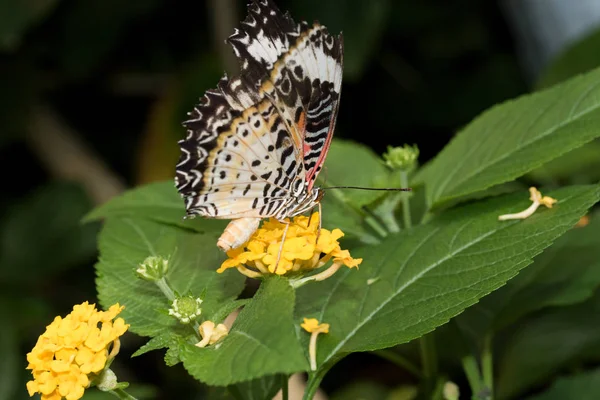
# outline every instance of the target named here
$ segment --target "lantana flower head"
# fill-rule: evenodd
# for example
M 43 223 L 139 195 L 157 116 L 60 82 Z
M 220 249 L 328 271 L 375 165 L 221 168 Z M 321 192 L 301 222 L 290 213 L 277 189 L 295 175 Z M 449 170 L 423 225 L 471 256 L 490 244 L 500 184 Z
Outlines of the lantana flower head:
M 172 305 L 168 312 L 169 312 L 169 315 L 173 316 L 179 320 L 182 324 L 187 324 L 194 320 L 201 315 L 202 310 L 201 305 L 203 301 L 202 299 L 189 295 L 176 298 L 172 301 Z
M 223 262 L 217 272 L 222 272 L 230 268 L 236 268 L 242 273 L 251 277 L 258 277 L 264 274 L 286 275 L 310 271 L 320 268 L 333 259 L 332 271 L 329 276 L 343 265 L 351 268 L 359 266 L 363 259 L 353 259 L 348 250 L 342 250 L 338 241 L 345 234 L 339 229 L 319 229 L 319 213 L 315 212 L 311 217 L 303 216 L 296 216 L 289 223 L 283 246 L 281 245 L 287 225 L 272 218 L 265 222 L 253 235 L 248 242 L 236 249 L 229 250 L 227 254 L 229 258 Z
M 40 337 L 31 352 L 27 354 L 28 368 L 32 371 L 33 379 L 26 384 L 30 396 L 40 392 L 42 400 L 59 400 L 63 398 L 70 400 L 76 400 L 82 397 L 85 389 L 90 386 L 91 381 L 101 373 L 105 367 L 118 353 L 119 346 L 119 338 L 129 327 L 122 318 L 115 317 L 125 308 L 116 304 L 110 307 L 108 311 L 97 311 L 95 305 L 85 302 L 73 307 L 73 311 L 64 318 L 57 316 Z

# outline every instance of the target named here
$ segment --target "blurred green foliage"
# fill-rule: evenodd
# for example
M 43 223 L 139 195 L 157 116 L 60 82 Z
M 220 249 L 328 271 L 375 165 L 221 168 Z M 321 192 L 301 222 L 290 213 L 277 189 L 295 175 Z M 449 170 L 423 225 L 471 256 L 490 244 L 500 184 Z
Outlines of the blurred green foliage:
M 66 183 L 52 176 L 27 144 L 36 105 L 48 105 L 96 151 L 112 170 L 132 185 L 170 177 L 178 154 L 176 142 L 184 132 L 178 125 L 204 91 L 215 85 L 224 68 L 218 54 L 214 26 L 218 22 L 208 1 L 180 1 L 154 0 L 126 2 L 95 0 L 5 0 L 0 5 L 0 164 L 7 182 L 0 200 L 0 316 L 5 322 L 0 329 L 0 399 L 27 399 L 24 385 L 28 377 L 25 356 L 47 323 L 81 301 L 96 301 L 93 266 L 96 256 L 97 224 L 80 224 L 80 219 L 94 206 L 77 183 Z M 344 31 L 346 55 L 345 80 L 337 136 L 354 139 L 382 152 L 388 144 L 418 143 L 425 162 L 438 152 L 458 129 L 487 107 L 526 91 L 507 27 L 496 3 L 471 0 L 434 1 L 384 0 L 281 0 L 278 4 L 299 19 L 318 19 L 333 32 Z M 600 329 L 589 317 L 597 308 L 595 261 L 582 257 L 570 261 L 568 254 L 577 254 L 586 243 L 570 242 L 567 235 L 551 261 L 540 255 L 537 284 L 518 294 L 539 302 L 522 317 L 499 330 L 498 349 L 505 355 L 497 361 L 499 378 L 515 391 L 500 394 L 506 398 L 546 388 L 558 375 L 567 374 L 538 399 L 565 398 L 563 393 L 597 387 L 597 372 L 578 376 L 575 372 L 598 363 Z M 145 355 L 144 361 L 127 360 L 126 353 L 117 367 L 123 377 L 143 385 L 131 391 L 143 398 L 204 398 L 207 389 L 186 377 L 182 367 L 165 368 L 161 355 Z M 600 167 L 600 148 L 595 141 L 528 174 L 522 183 L 565 184 L 598 182 Z M 543 88 L 600 65 L 597 32 L 564 52 L 535 85 Z M 372 384 L 343 387 L 349 382 L 333 378 L 322 383 L 327 391 L 346 398 L 371 395 L 373 400 L 398 387 L 398 382 L 378 382 L 375 375 Z M 329 223 L 358 225 L 362 202 L 359 198 L 346 212 L 333 205 Z M 335 368 L 367 373 L 354 355 Z M 375 242 L 380 239 L 367 228 L 354 232 L 361 240 Z M 467 386 L 458 366 L 453 364 L 446 372 Z M 131 352 L 142 343 L 132 335 L 124 345 Z M 529 276 L 524 274 L 497 294 L 501 296 Z M 238 15 L 244 15 L 244 0 L 230 2 Z M 584 271 L 582 276 L 559 270 L 562 264 Z M 346 177 L 331 168 L 331 181 L 343 182 Z M 546 370 L 527 363 L 527 359 L 547 364 Z M 340 203 L 340 197 L 331 194 L 324 202 Z M 374 369 L 380 372 L 390 368 L 383 360 Z M 558 355 L 565 342 L 578 344 Z M 393 351 L 413 353 L 409 344 Z M 90 394 L 85 398 L 107 398 L 105 394 Z M 376 184 L 387 184 L 384 175 Z

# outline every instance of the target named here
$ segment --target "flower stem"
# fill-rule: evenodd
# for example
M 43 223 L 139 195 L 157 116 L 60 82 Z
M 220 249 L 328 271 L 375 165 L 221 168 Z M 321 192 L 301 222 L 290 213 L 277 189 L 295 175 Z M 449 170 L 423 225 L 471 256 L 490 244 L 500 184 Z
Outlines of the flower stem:
M 372 214 L 377 217 L 383 226 L 391 233 L 396 233 L 401 231 L 401 226 L 399 225 L 395 215 L 395 211 L 403 198 L 404 193 L 398 192 L 392 192 L 383 197 L 378 205 L 373 209 Z M 366 212 L 368 211 L 368 207 L 364 206 L 361 208 Z
M 382 224 L 377 221 L 378 220 L 368 213 L 367 214 L 364 220 L 381 238 L 385 238 L 388 234 L 387 230 L 382 226 Z
M 290 280 L 290 285 L 295 289 L 300 287 L 310 281 L 321 281 L 326 279 L 330 277 L 335 273 L 341 268 L 342 264 L 338 262 L 334 262 L 330 267 L 323 271 L 315 275 L 313 275 L 299 279 L 295 280 Z
M 161 278 L 155 282 L 161 291 L 167 298 L 171 303 L 176 297 L 174 292 L 170 287 L 165 277 Z
M 489 400 L 493 400 L 493 362 L 492 345 L 493 341 L 492 339 L 492 335 L 488 333 L 484 338 L 482 358 L 482 366 L 483 382 L 487 390 L 485 391 L 490 394 L 488 398 Z
M 499 215 L 498 220 L 502 221 L 514 219 L 523 219 L 527 218 L 533 214 L 537 209 L 539 207 L 540 203 L 536 201 L 534 201 L 527 209 L 518 213 Z
M 388 349 L 378 350 L 372 353 L 391 362 L 418 377 L 422 376 L 421 372 L 416 365 L 409 360 L 404 357 L 393 351 Z
M 158 287 L 168 300 L 169 302 L 173 302 L 176 297 L 174 292 L 171 288 L 168 282 L 165 277 L 163 277 L 155 282 Z M 202 339 L 198 331 L 199 325 L 198 321 L 193 321 L 192 327 L 196 335 L 199 339 Z
M 421 357 L 422 371 L 422 382 L 425 398 L 432 399 L 432 396 L 435 389 L 437 374 L 437 357 L 436 353 L 434 332 L 427 334 L 419 339 Z
M 443 393 L 445 380 L 442 377 L 438 378 L 435 384 L 433 392 L 431 398 L 433 400 L 443 400 L 444 398 Z
M 317 367 L 316 360 L 316 346 L 317 336 L 318 336 L 320 332 L 316 331 L 311 334 L 309 345 L 309 349 L 310 367 L 311 371 L 316 371 Z
M 288 400 L 289 398 L 289 386 L 288 388 L 289 376 L 285 374 L 283 375 L 282 376 L 282 400 Z
M 122 389 L 113 389 L 115 390 L 110 390 L 109 393 L 122 400 L 137 400 L 137 398 L 133 396 L 130 395 Z
M 402 200 L 403 220 L 405 229 L 411 229 L 412 225 L 410 207 L 410 193 L 402 193 Z M 405 169 L 400 172 L 400 187 L 408 187 L 408 173 Z
M 482 381 L 481 374 L 479 368 L 475 359 L 471 354 L 462 358 L 461 361 L 464 371 L 474 396 L 482 392 Z
M 437 358 L 435 344 L 435 338 L 433 332 L 423 336 L 419 339 L 420 343 L 420 350 L 422 363 L 423 375 L 426 378 L 431 379 L 435 377 L 437 373 Z

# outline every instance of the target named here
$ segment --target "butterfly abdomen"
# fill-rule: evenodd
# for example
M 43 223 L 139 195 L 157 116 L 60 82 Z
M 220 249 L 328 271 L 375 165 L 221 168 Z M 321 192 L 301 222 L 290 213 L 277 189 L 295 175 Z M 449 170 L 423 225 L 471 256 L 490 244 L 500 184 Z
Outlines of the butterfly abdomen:
M 219 238 L 216 245 L 222 250 L 226 252 L 226 251 L 237 248 L 244 244 L 258 228 L 260 222 L 260 218 L 239 218 L 231 221 L 227 226 L 223 233 Z

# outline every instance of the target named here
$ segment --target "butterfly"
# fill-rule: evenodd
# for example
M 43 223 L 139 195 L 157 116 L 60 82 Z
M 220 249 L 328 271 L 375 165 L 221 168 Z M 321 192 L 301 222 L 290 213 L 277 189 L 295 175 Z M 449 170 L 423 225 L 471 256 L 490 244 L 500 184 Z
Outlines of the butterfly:
M 296 23 L 288 13 L 282 14 L 271 0 L 254 0 L 248 7 L 248 16 L 228 39 L 240 63 L 240 75 L 229 79 L 226 74 L 219 82 L 216 89 L 208 90 L 183 124 L 187 131 L 186 137 L 179 142 L 181 153 L 176 169 L 176 187 L 185 201 L 186 215 L 232 220 L 216 244 L 224 251 L 242 246 L 257 229 L 262 218 L 273 217 L 281 221 L 313 209 L 321 200 L 324 191 L 314 185 L 330 147 L 339 107 L 343 65 L 343 37 L 329 34 L 326 27 L 316 22 L 310 25 L 305 22 Z

